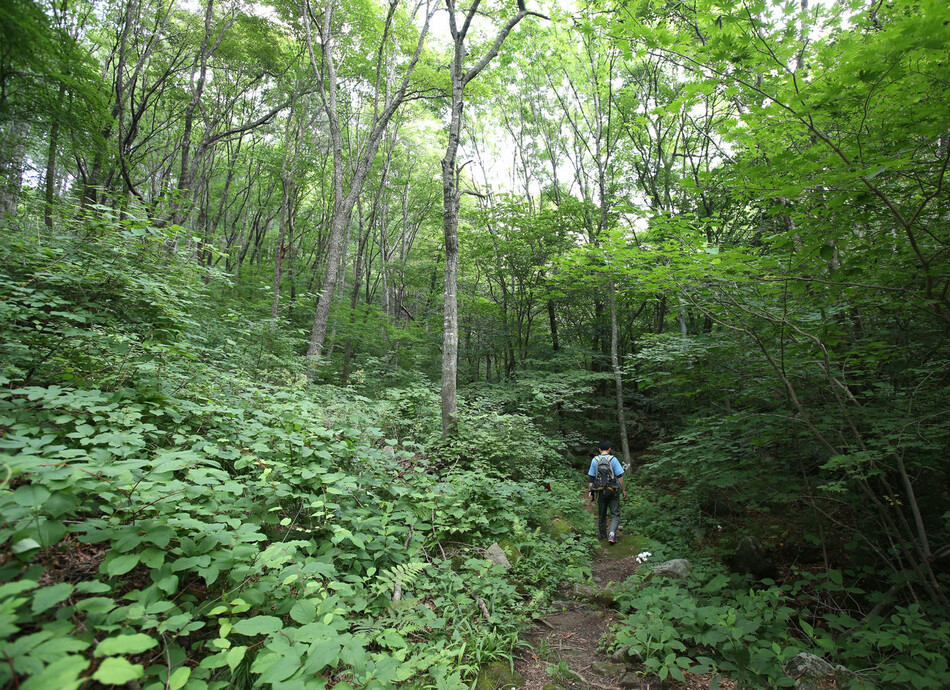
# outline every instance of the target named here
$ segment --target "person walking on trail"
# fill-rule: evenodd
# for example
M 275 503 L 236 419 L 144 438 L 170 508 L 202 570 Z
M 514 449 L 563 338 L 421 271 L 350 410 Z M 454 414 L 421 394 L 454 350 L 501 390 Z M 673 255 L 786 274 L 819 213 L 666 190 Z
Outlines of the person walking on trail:
M 623 498 L 628 497 L 623 478 L 624 471 L 622 465 L 611 453 L 611 442 L 602 440 L 599 445 L 599 454 L 592 459 L 588 475 L 588 491 L 592 501 L 596 496 L 598 512 L 598 530 L 600 539 L 607 539 L 610 546 L 617 543 L 617 531 L 620 520 L 620 499 L 618 488 L 623 492 Z M 607 516 L 609 510 L 610 516 L 609 530 Z

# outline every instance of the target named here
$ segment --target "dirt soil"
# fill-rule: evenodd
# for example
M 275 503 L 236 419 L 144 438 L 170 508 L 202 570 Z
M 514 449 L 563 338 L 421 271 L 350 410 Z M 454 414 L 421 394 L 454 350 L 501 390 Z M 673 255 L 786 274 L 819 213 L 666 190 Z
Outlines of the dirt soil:
M 532 647 L 516 659 L 515 670 L 524 677 L 526 683 L 522 687 L 526 690 L 541 690 L 544 686 L 570 689 L 639 687 L 639 685 L 620 684 L 627 672 L 605 675 L 604 671 L 611 667 L 609 656 L 597 651 L 601 640 L 615 621 L 616 612 L 590 604 L 572 600 L 573 592 L 563 592 L 564 599 L 557 602 L 556 606 L 563 610 L 546 615 L 537 627 L 525 637 Z M 634 573 L 637 567 L 636 553 L 631 554 L 623 543 L 608 548 L 605 543 L 591 564 L 595 585 L 603 586 L 610 582 L 621 582 Z M 555 676 L 548 672 L 548 668 L 566 671 Z
M 555 602 L 555 611 L 546 615 L 526 637 L 531 646 L 515 659 L 515 671 L 524 678 L 523 690 L 610 690 L 628 688 L 647 690 L 703 690 L 710 687 L 711 676 L 687 675 L 685 683 L 668 679 L 663 683 L 655 676 L 645 677 L 641 669 L 627 667 L 612 661 L 601 647 L 601 640 L 620 616 L 619 612 L 594 604 L 578 601 L 574 591 L 564 591 L 562 600 Z M 638 565 L 636 558 L 643 549 L 643 540 L 633 536 L 624 537 L 621 530 L 619 544 L 610 546 L 604 541 L 594 556 L 592 567 L 594 584 L 601 589 L 611 582 L 621 583 L 636 572 Z M 720 680 L 720 688 L 736 687 L 731 683 Z

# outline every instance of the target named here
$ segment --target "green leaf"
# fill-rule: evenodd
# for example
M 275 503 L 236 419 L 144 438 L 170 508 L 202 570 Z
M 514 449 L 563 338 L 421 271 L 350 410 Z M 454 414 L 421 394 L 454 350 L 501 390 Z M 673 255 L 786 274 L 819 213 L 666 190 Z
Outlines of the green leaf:
M 229 668 L 233 671 L 244 658 L 246 653 L 247 647 L 245 646 L 237 646 L 228 651 L 226 658 Z
M 76 609 L 80 611 L 85 611 L 90 614 L 103 614 L 108 612 L 115 608 L 117 604 L 113 599 L 105 597 L 90 597 L 76 604 Z
M 40 543 L 31 538 L 24 538 L 13 544 L 11 548 L 11 553 L 16 555 L 37 549 L 41 547 Z
M 165 553 L 158 549 L 148 548 L 140 553 L 140 559 L 143 564 L 150 568 L 159 568 L 164 563 L 165 557 Z
M 79 675 L 89 666 L 91 662 L 79 655 L 70 655 L 53 662 L 39 673 L 30 677 L 20 685 L 20 690 L 49 690 L 53 687 L 57 690 L 73 690 L 84 683 L 86 679 L 80 679 Z
M 7 597 L 11 597 L 36 587 L 36 583 L 32 580 L 17 580 L 14 582 L 7 582 L 1 585 L 0 586 L 0 599 L 6 599 Z
M 302 599 L 297 601 L 290 611 L 291 618 L 298 623 L 305 624 L 314 622 L 316 618 L 316 605 L 311 599 Z
M 189 679 L 191 672 L 191 668 L 186 666 L 181 666 L 174 671 L 169 678 L 167 685 L 168 690 L 178 690 L 186 685 Z
M 76 591 L 82 593 L 88 594 L 95 593 L 102 593 L 111 591 L 112 587 L 105 583 L 96 580 L 82 581 L 76 585 Z
M 49 520 L 41 518 L 35 529 L 35 532 L 43 546 L 51 546 L 57 543 L 62 539 L 66 532 L 66 527 L 61 521 L 55 520 Z
M 237 633 L 250 636 L 255 635 L 272 633 L 282 629 L 283 623 L 279 618 L 271 616 L 257 616 L 240 620 L 233 625 L 233 630 Z
M 133 664 L 126 659 L 110 657 L 104 660 L 92 677 L 96 680 L 105 685 L 122 685 L 142 677 L 144 674 L 143 666 L 139 664 Z
M 17 488 L 13 494 L 14 500 L 18 505 L 26 507 L 40 507 L 51 495 L 50 491 L 41 485 L 25 485 Z
M 94 652 L 95 656 L 117 655 L 124 654 L 132 655 L 139 654 L 159 644 L 157 640 L 145 634 L 139 633 L 134 634 L 122 635 L 107 638 L 98 644 Z
M 172 574 L 157 581 L 156 586 L 167 594 L 172 594 L 178 589 L 179 579 L 177 575 Z
M 128 554 L 118 556 L 104 564 L 99 568 L 112 577 L 122 575 L 130 571 L 139 563 L 140 559 L 139 554 Z
M 277 661 L 262 672 L 259 681 L 262 684 L 270 684 L 279 682 L 287 679 L 299 670 L 301 666 L 299 656 L 291 649 L 284 653 Z
M 316 673 L 320 671 L 328 665 L 332 664 L 339 659 L 342 647 L 338 642 L 331 640 L 322 640 L 313 644 L 309 650 L 304 668 L 306 673 Z
M 34 614 L 38 614 L 45 611 L 64 600 L 73 592 L 74 586 L 68 583 L 61 583 L 38 590 L 34 595 L 34 599 L 31 607 Z

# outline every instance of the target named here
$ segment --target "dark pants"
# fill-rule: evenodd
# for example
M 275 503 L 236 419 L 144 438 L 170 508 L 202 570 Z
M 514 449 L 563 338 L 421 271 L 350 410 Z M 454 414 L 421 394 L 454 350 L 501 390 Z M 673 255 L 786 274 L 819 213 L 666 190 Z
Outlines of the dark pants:
M 620 520 L 620 497 L 619 492 L 603 490 L 599 493 L 597 501 L 598 513 L 598 528 L 600 539 L 606 539 L 609 533 L 613 533 L 616 535 Z M 608 510 L 610 515 L 609 531 L 607 520 Z

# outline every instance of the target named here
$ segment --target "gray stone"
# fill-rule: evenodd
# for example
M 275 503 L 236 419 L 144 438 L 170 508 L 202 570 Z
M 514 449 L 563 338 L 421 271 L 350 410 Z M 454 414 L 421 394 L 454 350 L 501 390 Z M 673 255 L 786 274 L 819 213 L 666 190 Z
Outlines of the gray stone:
M 688 577 L 690 572 L 690 564 L 688 560 L 684 559 L 675 559 L 654 565 L 650 575 L 652 577 L 669 577 L 675 579 L 684 579 Z
M 577 606 L 577 602 L 570 601 L 566 600 L 553 600 L 551 603 L 551 608 L 556 611 L 565 611 L 574 610 Z
M 665 682 L 657 676 L 652 674 L 648 674 L 640 679 L 640 690 L 665 690 L 666 686 Z
M 476 680 L 474 687 L 478 690 L 509 690 L 524 687 L 525 679 L 520 673 L 513 673 L 507 664 L 503 662 L 494 662 L 481 670 Z
M 574 596 L 583 601 L 587 601 L 605 607 L 612 607 L 615 603 L 615 596 L 612 586 L 600 587 L 576 583 L 574 586 Z
M 641 681 L 639 676 L 635 673 L 627 673 L 618 683 L 619 687 L 625 689 L 639 689 L 641 686 Z
M 620 675 L 626 672 L 626 668 L 623 664 L 599 660 L 592 663 L 591 670 L 596 674 L 606 678 L 612 678 Z
M 579 583 L 575 583 L 573 589 L 573 594 L 581 600 L 589 600 L 595 597 L 599 591 L 598 587 Z
M 630 658 L 629 652 L 631 650 L 628 646 L 624 646 L 614 651 L 610 658 L 612 662 L 619 663 L 626 663 Z
M 504 552 L 496 541 L 486 551 L 486 557 L 493 563 L 501 566 L 508 570 L 510 570 L 512 566 Z
M 835 665 L 822 658 L 812 654 L 802 652 L 785 663 L 784 668 L 785 673 L 795 681 L 795 688 L 799 690 L 821 690 L 828 687 L 847 688 L 856 675 L 854 672 L 841 665 Z

